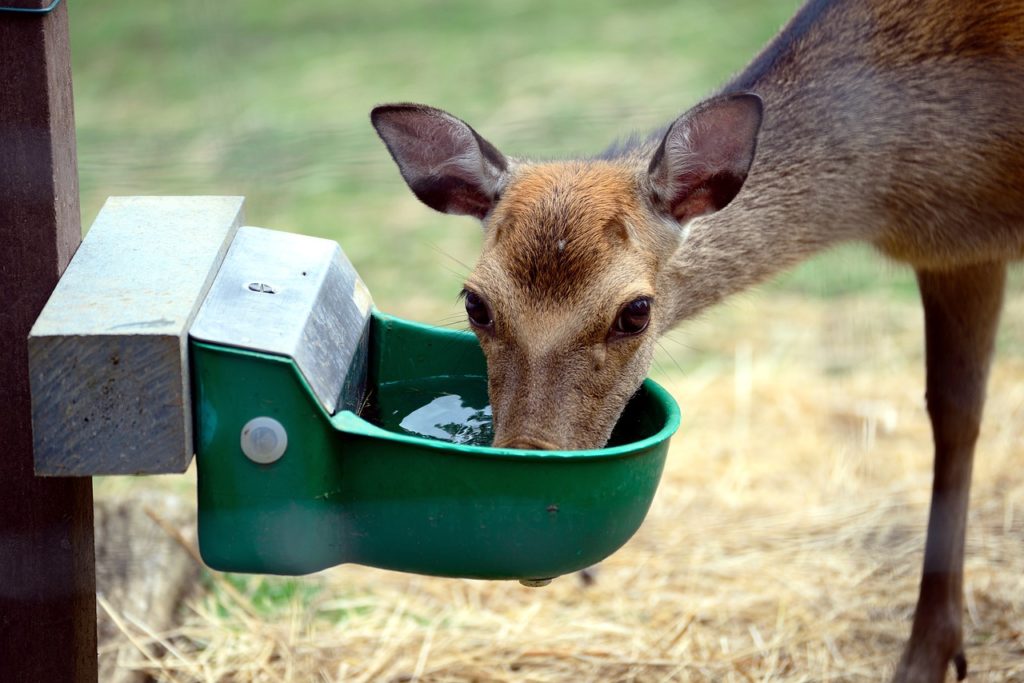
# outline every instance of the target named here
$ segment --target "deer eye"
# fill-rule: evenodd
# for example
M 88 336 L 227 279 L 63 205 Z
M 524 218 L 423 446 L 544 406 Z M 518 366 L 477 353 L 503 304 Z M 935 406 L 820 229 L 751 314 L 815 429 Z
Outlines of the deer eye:
M 636 335 L 644 331 L 650 322 L 651 301 L 650 297 L 640 297 L 626 304 L 620 309 L 612 330 L 615 335 L 628 336 Z
M 492 315 L 489 307 L 482 297 L 471 291 L 466 291 L 465 298 L 465 306 L 468 317 L 472 325 L 485 328 L 491 326 L 493 322 Z

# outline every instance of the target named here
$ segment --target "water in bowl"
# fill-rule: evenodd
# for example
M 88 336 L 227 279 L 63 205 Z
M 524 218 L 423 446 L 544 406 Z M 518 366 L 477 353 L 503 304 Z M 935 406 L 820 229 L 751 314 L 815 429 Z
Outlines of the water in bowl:
M 406 381 L 389 382 L 379 385 L 372 410 L 364 411 L 363 416 L 388 430 L 418 436 L 460 444 L 489 446 L 493 439 L 492 414 L 487 395 L 486 376 L 442 376 Z
M 390 431 L 466 445 L 489 446 L 493 440 L 493 426 L 485 376 L 441 376 L 383 383 L 379 385 L 370 405 L 361 412 L 362 417 Z M 652 435 L 660 429 L 663 423 L 662 411 L 653 410 L 645 388 L 641 388 L 625 408 L 607 443 L 609 447 L 627 444 Z

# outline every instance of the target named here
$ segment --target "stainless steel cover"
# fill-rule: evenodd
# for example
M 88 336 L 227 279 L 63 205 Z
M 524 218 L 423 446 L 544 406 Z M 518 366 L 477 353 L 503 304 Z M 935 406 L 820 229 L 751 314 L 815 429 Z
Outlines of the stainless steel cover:
M 365 393 L 368 333 L 372 300 L 367 289 L 336 241 L 247 226 L 239 229 L 189 333 L 196 340 L 293 358 L 326 412 L 332 414 L 341 409 L 357 409 Z

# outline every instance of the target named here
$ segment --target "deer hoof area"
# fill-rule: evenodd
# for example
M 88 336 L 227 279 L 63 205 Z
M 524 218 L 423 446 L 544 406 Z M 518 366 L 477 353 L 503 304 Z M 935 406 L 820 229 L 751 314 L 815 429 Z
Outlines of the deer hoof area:
M 947 649 L 938 647 L 933 643 L 928 646 L 922 646 L 911 643 L 901 659 L 899 666 L 893 679 L 893 683 L 943 683 L 947 680 L 946 675 L 951 665 L 954 669 L 957 681 L 962 681 L 966 679 L 968 674 L 966 657 L 962 651 L 958 651 L 951 657 L 943 652 Z

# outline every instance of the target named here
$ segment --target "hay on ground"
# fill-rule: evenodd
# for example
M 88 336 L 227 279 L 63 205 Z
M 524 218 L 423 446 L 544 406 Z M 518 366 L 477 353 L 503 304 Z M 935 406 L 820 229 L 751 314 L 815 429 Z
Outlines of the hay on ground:
M 533 682 L 630 681 L 878 681 L 890 674 L 905 639 L 916 597 L 930 484 L 930 432 L 924 409 L 919 307 L 867 298 L 820 302 L 750 297 L 672 336 L 686 343 L 671 353 L 690 367 L 682 374 L 663 358 L 663 378 L 685 415 L 658 494 L 645 525 L 626 547 L 598 567 L 592 586 L 571 575 L 538 590 L 513 583 L 434 579 L 346 565 L 295 581 L 258 577 L 232 581 L 218 575 L 184 605 L 179 626 L 163 633 L 147 633 L 142 614 L 123 620 L 127 638 L 105 644 L 121 654 L 122 666 L 142 669 L 159 681 Z M 968 542 L 965 633 L 972 682 L 1024 680 L 1024 296 L 1010 300 L 976 464 Z M 252 597 L 273 586 L 295 594 L 260 607 Z

